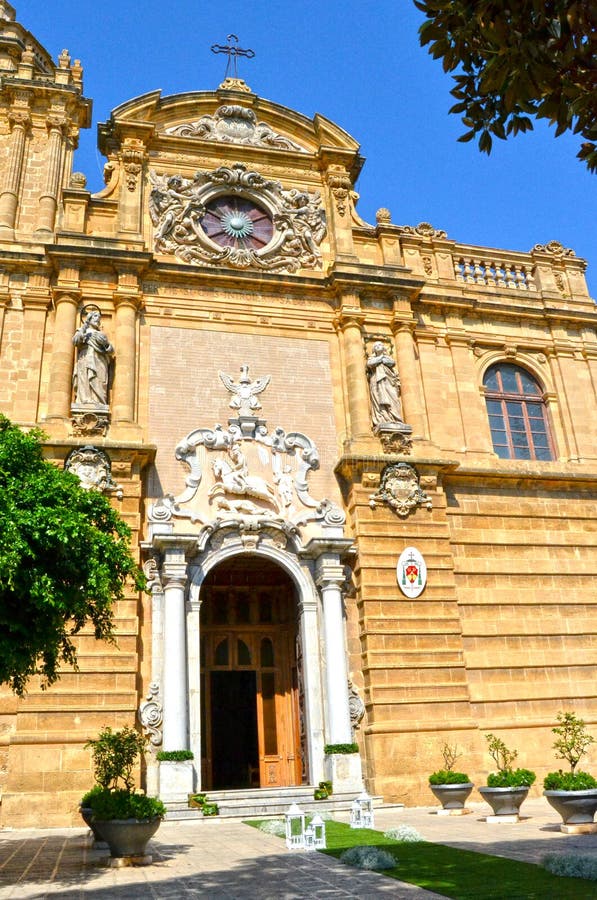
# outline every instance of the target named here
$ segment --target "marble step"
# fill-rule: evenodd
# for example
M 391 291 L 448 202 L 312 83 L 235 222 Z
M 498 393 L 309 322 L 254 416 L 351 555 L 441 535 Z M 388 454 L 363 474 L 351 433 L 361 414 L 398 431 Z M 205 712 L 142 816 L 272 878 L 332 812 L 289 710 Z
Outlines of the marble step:
M 301 809 L 310 814 L 331 813 L 350 810 L 351 805 L 357 795 L 355 792 L 333 794 L 325 800 L 315 800 L 313 796 L 314 786 L 303 786 L 278 789 L 251 789 L 235 791 L 208 791 L 208 802 L 218 803 L 219 817 L 229 817 L 242 818 L 280 816 L 284 814 L 292 803 L 297 803 Z M 200 809 L 190 808 L 182 803 L 168 803 L 166 820 L 204 819 Z M 382 796 L 372 797 L 374 807 L 382 806 L 383 801 Z

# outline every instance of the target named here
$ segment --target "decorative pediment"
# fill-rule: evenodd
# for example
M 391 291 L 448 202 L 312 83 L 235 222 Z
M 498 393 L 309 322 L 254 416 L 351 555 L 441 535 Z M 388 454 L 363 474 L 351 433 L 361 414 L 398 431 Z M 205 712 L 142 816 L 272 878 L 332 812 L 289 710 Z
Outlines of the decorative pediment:
M 224 372 L 219 373 L 221 380 L 231 394 L 230 407 L 238 412 L 238 417 L 230 419 L 227 429 L 218 424 L 211 428 L 196 428 L 177 445 L 175 456 L 188 467 L 185 489 L 177 496 L 167 495 L 155 502 L 150 509 L 150 521 L 156 524 L 186 520 L 212 532 L 230 520 L 245 533 L 269 526 L 288 535 L 296 533 L 310 522 L 334 526 L 343 525 L 345 514 L 328 499 L 318 500 L 310 495 L 308 475 L 319 467 L 319 458 L 316 446 L 307 435 L 297 431 L 286 431 L 279 426 L 270 431 L 266 422 L 254 413 L 262 407 L 256 397 L 268 387 L 270 376 L 264 376 L 253 381 L 248 376 L 248 366 L 243 366 L 238 382 Z
M 253 109 L 230 104 L 219 107 L 213 115 L 204 115 L 195 122 L 176 125 L 165 129 L 164 134 L 188 138 L 196 138 L 206 141 L 214 141 L 282 150 L 290 150 L 304 153 L 308 151 L 287 137 L 273 130 L 266 122 L 258 121 Z
M 171 254 L 188 263 L 203 266 L 228 265 L 236 268 L 294 272 L 302 268 L 314 268 L 323 264 L 319 247 L 327 232 L 326 218 L 319 191 L 312 193 L 294 188 L 284 189 L 280 182 L 268 179 L 239 162 L 230 167 L 222 166 L 211 172 L 198 171 L 191 180 L 178 174 L 173 175 L 150 173 L 152 187 L 149 203 L 149 209 L 154 228 L 154 248 L 157 253 Z

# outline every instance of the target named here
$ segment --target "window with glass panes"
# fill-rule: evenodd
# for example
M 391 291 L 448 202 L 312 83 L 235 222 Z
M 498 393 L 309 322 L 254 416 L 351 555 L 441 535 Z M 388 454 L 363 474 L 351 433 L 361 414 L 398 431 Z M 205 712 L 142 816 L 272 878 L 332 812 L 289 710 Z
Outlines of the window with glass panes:
M 486 402 L 494 450 L 499 457 L 509 459 L 550 460 L 554 458 L 553 446 L 548 423 L 547 412 L 541 387 L 527 371 L 517 366 L 506 363 L 500 363 L 490 367 L 485 374 L 484 379 Z

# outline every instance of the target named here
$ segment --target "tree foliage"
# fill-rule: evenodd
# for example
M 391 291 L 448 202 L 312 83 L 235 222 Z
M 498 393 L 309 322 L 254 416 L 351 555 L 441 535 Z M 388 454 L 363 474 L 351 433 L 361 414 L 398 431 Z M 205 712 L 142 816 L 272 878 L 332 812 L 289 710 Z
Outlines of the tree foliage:
M 41 675 L 43 687 L 55 682 L 61 662 L 76 665 L 76 653 L 72 637 L 90 622 L 97 639 L 112 640 L 113 603 L 124 596 L 124 584 L 131 577 L 138 588 L 143 587 L 143 578 L 129 550 L 130 530 L 102 494 L 81 489 L 78 478 L 44 460 L 42 453 L 43 434 L 36 430 L 25 433 L 0 415 L 0 683 L 8 683 L 17 694 L 22 695 L 29 677 L 35 674 Z
M 420 28 L 420 41 L 436 59 L 441 57 L 445 72 L 454 72 L 455 87 L 451 92 L 457 101 L 449 112 L 461 114 L 467 130 L 458 140 L 467 142 L 478 136 L 479 150 L 490 153 L 494 136 L 501 139 L 534 129 L 532 118 L 545 118 L 556 127 L 556 137 L 569 130 L 583 138 L 578 155 L 592 171 L 597 170 L 597 5 L 589 0 L 518 0 L 514 3 L 507 0 L 413 0 L 427 18 Z

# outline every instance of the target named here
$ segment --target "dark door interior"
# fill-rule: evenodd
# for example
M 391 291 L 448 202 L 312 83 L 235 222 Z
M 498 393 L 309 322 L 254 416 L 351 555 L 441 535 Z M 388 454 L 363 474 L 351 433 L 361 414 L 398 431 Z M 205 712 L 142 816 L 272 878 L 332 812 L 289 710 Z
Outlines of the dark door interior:
M 250 787 L 252 783 L 252 773 L 259 768 L 256 696 L 256 671 L 211 671 L 211 684 L 213 789 L 238 788 Z

